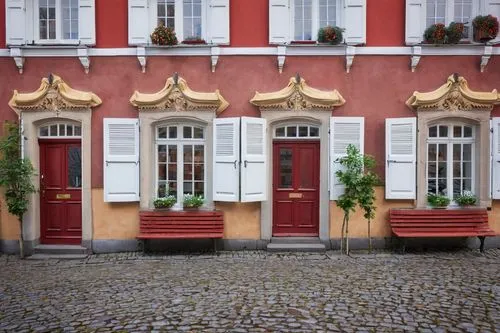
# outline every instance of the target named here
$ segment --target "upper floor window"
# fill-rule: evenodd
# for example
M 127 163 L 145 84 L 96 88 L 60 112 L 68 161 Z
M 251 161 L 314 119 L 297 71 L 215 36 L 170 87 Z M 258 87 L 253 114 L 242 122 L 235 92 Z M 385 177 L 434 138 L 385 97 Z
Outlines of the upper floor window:
M 452 22 L 463 23 L 464 25 L 464 29 L 463 38 L 471 38 L 472 25 L 472 21 L 474 13 L 477 12 L 477 4 L 473 4 L 473 0 L 426 0 L 426 28 L 433 24 L 440 23 L 447 25 Z
M 205 0 L 128 0 L 129 30 L 129 44 L 151 44 L 150 37 L 151 32 L 160 24 L 173 29 L 179 42 L 192 39 L 203 39 L 208 43 L 229 44 L 229 0 L 219 0 L 215 1 Z
M 293 5 L 293 18 L 294 40 L 300 41 L 311 40 L 316 40 L 318 29 L 327 26 L 327 25 L 336 26 L 338 21 L 337 12 L 338 5 L 339 0 L 294 0 Z
M 8 45 L 43 44 L 70 44 L 95 45 L 95 0 L 32 0 L 28 1 L 6 0 L 6 36 Z
M 364 44 L 366 41 L 366 0 L 353 0 L 349 1 L 335 0 L 269 0 L 269 43 L 276 44 L 288 43 L 294 41 L 317 41 L 318 30 L 326 26 L 335 26 L 344 29 L 343 35 L 344 41 L 348 44 Z

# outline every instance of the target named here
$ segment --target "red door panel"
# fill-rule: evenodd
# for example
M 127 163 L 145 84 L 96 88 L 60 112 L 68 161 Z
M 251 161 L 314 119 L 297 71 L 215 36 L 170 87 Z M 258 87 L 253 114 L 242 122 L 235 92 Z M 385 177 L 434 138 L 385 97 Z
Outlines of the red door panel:
M 41 228 L 41 242 L 47 244 L 80 244 L 82 235 L 81 186 L 81 147 L 80 140 L 54 140 L 43 139 L 39 140 L 40 150 L 40 192 L 41 208 L 40 212 Z
M 273 147 L 273 236 L 317 236 L 319 232 L 319 141 L 275 141 Z

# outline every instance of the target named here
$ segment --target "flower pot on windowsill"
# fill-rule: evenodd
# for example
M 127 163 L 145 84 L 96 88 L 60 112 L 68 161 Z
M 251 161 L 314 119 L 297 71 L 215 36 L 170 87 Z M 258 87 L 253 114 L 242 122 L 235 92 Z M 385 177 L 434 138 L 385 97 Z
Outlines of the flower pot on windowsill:
M 202 45 L 207 44 L 205 40 L 201 39 L 194 39 L 192 40 L 186 40 L 182 41 L 182 44 L 187 45 Z
M 308 40 L 294 40 L 296 41 L 291 41 L 290 44 L 293 45 L 315 45 L 316 43 L 316 41 Z
M 491 36 L 488 33 L 483 31 L 479 29 L 476 29 L 474 32 L 474 41 L 476 42 L 485 43 L 493 39 L 495 38 Z

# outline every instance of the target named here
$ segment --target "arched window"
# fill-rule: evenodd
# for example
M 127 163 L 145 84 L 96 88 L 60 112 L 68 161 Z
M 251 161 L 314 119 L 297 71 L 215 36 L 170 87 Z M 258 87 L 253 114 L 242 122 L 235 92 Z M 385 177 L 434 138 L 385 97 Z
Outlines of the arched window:
M 274 138 L 281 139 L 313 138 L 318 139 L 319 137 L 319 127 L 315 126 L 302 124 L 297 125 L 289 125 L 276 127 L 274 133 Z
M 177 202 L 181 204 L 184 194 L 190 194 L 206 196 L 206 131 L 204 127 L 193 124 L 178 124 L 170 123 L 157 126 L 155 139 L 156 147 L 156 162 L 157 166 L 156 179 L 156 197 L 164 197 L 168 195 L 173 195 L 177 197 Z
M 427 177 L 427 193 L 439 194 L 448 196 L 451 200 L 465 191 L 475 192 L 475 129 L 472 125 L 457 123 L 442 123 L 433 125 L 428 128 L 426 173 Z
M 54 123 L 47 124 L 40 127 L 38 134 L 40 138 L 55 138 L 53 137 L 60 138 L 81 138 L 81 125 L 76 123 L 68 122 L 52 122 Z

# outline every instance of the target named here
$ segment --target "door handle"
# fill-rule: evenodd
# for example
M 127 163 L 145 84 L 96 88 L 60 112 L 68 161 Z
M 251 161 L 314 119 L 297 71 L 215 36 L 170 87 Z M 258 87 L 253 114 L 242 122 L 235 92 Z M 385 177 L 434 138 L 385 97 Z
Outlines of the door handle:
M 41 174 L 40 181 L 40 191 L 42 195 L 43 198 L 45 195 L 45 187 L 44 176 L 45 175 Z

